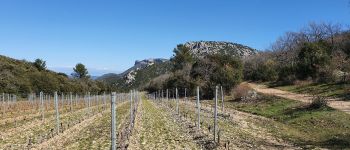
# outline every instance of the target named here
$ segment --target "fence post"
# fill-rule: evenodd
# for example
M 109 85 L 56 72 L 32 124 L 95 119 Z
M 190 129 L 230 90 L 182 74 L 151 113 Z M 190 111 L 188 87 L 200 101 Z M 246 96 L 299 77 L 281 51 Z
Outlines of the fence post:
M 89 114 L 90 116 L 92 111 L 91 110 L 91 103 L 90 92 L 88 92 L 88 106 Z
M 72 107 L 73 99 L 72 92 L 70 92 L 70 111 L 72 111 Z
M 216 141 L 217 135 L 217 107 L 218 93 L 218 86 L 216 86 L 215 89 L 215 104 L 214 108 L 215 106 L 214 111 L 214 141 Z
M 169 98 L 169 91 L 170 90 L 166 89 L 166 99 L 168 102 Z
M 44 101 L 43 92 L 40 92 L 40 96 L 41 108 L 42 117 L 42 121 L 44 121 Z
M 179 103 L 178 94 L 178 90 L 176 87 L 176 94 L 175 92 L 176 96 L 175 94 L 176 100 L 176 109 L 178 116 L 179 114 Z
M 224 112 L 224 94 L 222 86 L 221 85 L 221 90 L 222 104 L 222 112 Z
M 111 148 L 112 150 L 116 150 L 116 106 L 115 108 L 116 93 L 114 92 L 112 93 L 111 102 L 111 121 L 112 119 L 111 124 Z
M 61 96 L 63 97 L 61 97 L 62 103 L 61 102 L 63 110 L 64 113 L 64 94 L 63 91 Z
M 130 90 L 130 126 L 132 124 L 133 116 L 133 92 L 134 91 Z
M 5 114 L 6 105 L 5 104 L 5 95 L 6 94 L 2 93 L 2 100 L 3 110 L 3 114 Z
M 199 130 L 200 128 L 200 105 L 199 96 L 200 98 L 199 93 L 199 88 L 197 85 L 197 105 L 198 119 L 197 129 Z
M 166 89 L 166 103 L 169 104 L 170 107 L 169 98 L 169 91 L 170 90 Z
M 103 97 L 104 107 L 102 108 L 106 109 L 106 95 L 104 91 Z
M 76 92 L 75 99 L 74 106 L 77 107 L 78 101 L 78 94 Z
M 187 102 L 187 88 L 185 88 L 185 102 Z
M 58 103 L 58 95 L 56 91 L 54 94 L 55 108 L 56 114 L 56 118 L 57 132 L 59 135 L 60 131 L 60 122 L 59 118 Z
M 162 88 L 161 93 L 161 102 L 165 101 L 164 100 L 164 92 Z

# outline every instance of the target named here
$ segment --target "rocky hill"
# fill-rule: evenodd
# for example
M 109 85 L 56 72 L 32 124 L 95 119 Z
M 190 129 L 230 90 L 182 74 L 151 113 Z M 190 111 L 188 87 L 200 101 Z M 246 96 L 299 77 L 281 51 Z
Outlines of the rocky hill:
M 257 50 L 254 49 L 240 44 L 229 42 L 208 41 L 207 41 L 200 41 L 196 42 L 188 42 L 184 44 L 184 45 L 190 49 L 193 55 L 194 56 L 200 58 L 205 57 L 203 56 L 210 55 L 220 53 L 227 54 L 240 57 L 244 57 L 252 55 L 257 53 Z
M 170 60 L 164 59 L 159 58 L 157 59 L 147 59 L 140 61 L 135 61 L 134 66 L 120 74 L 116 74 L 110 73 L 111 74 L 106 74 L 96 79 L 102 81 L 103 81 L 109 84 L 117 87 L 117 89 L 129 90 L 131 88 L 140 88 L 142 87 L 153 79 L 157 77 L 170 71 L 172 67 Z M 202 58 L 208 55 L 211 55 L 219 53 L 223 53 L 239 57 L 246 57 L 257 53 L 257 50 L 244 45 L 228 42 L 206 41 L 199 41 L 197 42 L 188 42 L 183 45 L 187 46 L 191 51 L 193 56 L 198 58 Z
M 130 88 L 138 88 L 145 84 L 155 77 L 156 77 L 169 71 L 171 66 L 169 60 L 160 58 L 156 58 L 158 59 L 147 59 L 139 61 L 135 61 L 135 63 L 132 67 L 120 74 L 116 74 L 110 73 L 111 74 L 106 74 L 96 79 L 113 85 L 120 89 L 126 90 Z

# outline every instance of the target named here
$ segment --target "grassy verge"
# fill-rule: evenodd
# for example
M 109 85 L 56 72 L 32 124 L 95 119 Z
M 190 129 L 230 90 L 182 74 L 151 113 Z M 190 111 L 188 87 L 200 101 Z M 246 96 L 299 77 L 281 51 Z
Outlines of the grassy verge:
M 142 105 L 143 109 L 143 113 L 141 122 L 142 126 L 141 128 L 140 137 L 141 149 L 159 149 L 157 148 L 166 149 L 199 149 L 188 134 L 183 132 L 181 127 L 172 119 L 166 111 L 155 106 L 156 104 L 148 100 L 143 100 Z
M 350 84 L 336 84 L 338 83 L 330 84 L 312 83 L 297 85 L 290 85 L 278 86 L 271 84 L 273 83 L 268 83 L 269 86 L 275 88 L 282 90 L 288 91 L 296 93 L 307 94 L 314 95 L 314 94 L 328 97 L 346 99 L 350 99 Z
M 229 149 L 292 149 L 295 147 L 281 140 L 272 136 L 267 131 L 264 127 L 259 127 L 255 125 L 256 119 L 262 117 L 257 117 L 250 114 L 244 115 L 235 115 L 238 113 L 234 113 L 230 115 L 218 115 L 218 127 L 220 131 L 220 148 L 229 147 Z M 213 133 L 212 131 L 213 127 L 213 111 L 210 106 L 208 108 L 207 102 L 211 102 L 209 101 L 202 102 L 201 117 L 201 130 L 208 135 L 211 140 Z M 180 102 L 179 106 L 180 114 L 192 122 L 197 122 L 197 114 L 194 103 Z M 170 102 L 170 107 L 175 109 L 176 103 L 174 102 Z M 265 121 L 260 119 L 259 121 Z
M 259 115 L 273 119 L 281 124 L 270 125 L 272 132 L 301 146 L 309 147 L 315 146 L 339 149 L 350 148 L 350 115 L 333 109 L 328 107 L 324 107 L 319 109 L 311 109 L 305 104 L 297 101 L 280 98 L 272 96 L 264 96 L 258 102 L 245 103 L 234 101 L 227 102 L 225 107 L 227 107 L 254 114 Z M 279 129 L 275 127 L 279 125 Z

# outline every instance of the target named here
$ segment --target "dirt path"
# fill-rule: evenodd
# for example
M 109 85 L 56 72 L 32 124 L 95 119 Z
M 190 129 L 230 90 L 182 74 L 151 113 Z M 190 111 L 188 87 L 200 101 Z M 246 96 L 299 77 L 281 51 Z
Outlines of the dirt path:
M 252 83 L 248 83 L 248 85 L 258 92 L 271 95 L 275 95 L 276 96 L 294 100 L 301 101 L 306 103 L 310 103 L 312 99 L 312 96 L 307 94 L 299 94 L 281 90 L 272 88 L 269 88 L 265 85 L 258 84 Z M 328 99 L 328 105 L 331 107 L 347 113 L 350 114 L 350 101 L 343 101 L 336 99 Z

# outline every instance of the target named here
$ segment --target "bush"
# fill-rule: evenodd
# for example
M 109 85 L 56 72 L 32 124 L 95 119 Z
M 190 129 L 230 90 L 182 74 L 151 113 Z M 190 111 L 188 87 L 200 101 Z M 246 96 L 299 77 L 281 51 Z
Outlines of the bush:
M 322 41 L 318 41 L 320 42 L 310 43 L 305 43 L 300 50 L 299 54 L 298 55 L 298 77 L 301 79 L 305 79 L 309 77 L 312 77 L 313 79 L 317 79 L 322 68 L 326 67 L 330 62 L 330 56 L 329 49 L 330 49 L 326 42 Z
M 320 83 L 328 83 L 335 82 L 337 81 L 337 77 L 333 70 L 335 70 L 331 68 L 328 66 L 323 67 L 325 68 L 320 69 L 318 76 L 317 82 L 318 81 Z
M 309 106 L 310 109 L 318 109 L 323 108 L 327 106 L 328 100 L 327 101 L 326 97 L 320 96 L 315 96 L 312 100 L 311 104 Z
M 246 79 L 256 81 L 276 81 L 278 78 L 278 73 L 276 67 L 276 63 L 275 61 L 271 59 L 266 60 L 258 60 L 252 59 L 246 62 L 245 61 L 244 70 L 244 74 Z
M 256 90 L 255 92 L 248 84 L 241 84 L 237 86 L 231 91 L 231 95 L 234 99 L 235 100 L 249 101 L 256 100 L 257 96 Z
M 209 56 L 202 59 L 198 60 L 194 63 L 190 72 L 190 78 L 187 82 L 194 83 L 193 87 L 198 86 L 200 87 L 204 94 L 202 96 L 203 98 L 212 99 L 214 96 L 214 89 L 216 85 L 221 85 L 226 92 L 230 92 L 233 87 L 238 84 L 242 81 L 243 71 L 242 63 L 240 59 L 232 56 L 221 54 L 217 54 L 215 55 Z
M 295 67 L 292 65 L 285 65 L 287 66 L 283 66 L 278 69 L 279 71 L 278 76 L 278 80 L 284 84 L 293 84 L 297 79 L 296 74 L 295 76 L 296 71 L 296 67 Z
M 350 85 L 347 85 L 344 89 L 345 93 L 344 91 L 345 94 L 345 98 L 347 99 L 350 99 Z

